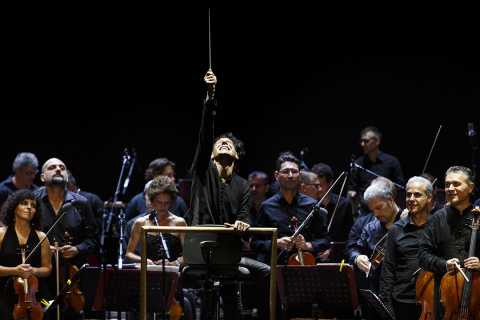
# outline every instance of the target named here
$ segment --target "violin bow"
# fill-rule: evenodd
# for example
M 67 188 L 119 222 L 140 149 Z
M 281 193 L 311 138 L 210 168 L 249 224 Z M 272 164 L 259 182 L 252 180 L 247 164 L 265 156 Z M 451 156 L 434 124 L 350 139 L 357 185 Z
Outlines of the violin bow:
M 442 125 L 440 125 L 438 129 L 433 142 L 431 148 L 424 165 L 422 172 L 422 174 L 425 173 L 426 170 L 431 156 L 434 148 L 436 144 L 438 138 L 441 130 L 442 129 Z

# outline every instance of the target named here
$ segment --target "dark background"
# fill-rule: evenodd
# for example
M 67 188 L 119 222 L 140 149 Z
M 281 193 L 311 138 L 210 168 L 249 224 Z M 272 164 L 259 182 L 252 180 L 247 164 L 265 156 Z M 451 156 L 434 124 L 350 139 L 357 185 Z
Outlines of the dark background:
M 450 165 L 471 165 L 471 148 L 466 134 L 467 122 L 474 122 L 479 127 L 478 107 L 480 100 L 480 66 L 477 55 L 444 39 L 439 50 L 422 50 L 432 39 L 425 30 L 385 29 L 380 25 L 351 23 L 345 26 L 345 21 L 326 22 L 327 14 L 305 9 L 255 10 L 234 8 L 212 10 L 212 62 L 219 82 L 217 92 L 221 107 L 216 120 L 216 132 L 232 131 L 246 143 L 247 157 L 240 163 L 243 177 L 255 168 L 272 173 L 278 152 L 288 149 L 298 154 L 304 146 L 310 149 L 305 160 L 309 165 L 322 161 L 333 166 L 337 174 L 346 168 L 351 154 L 359 155 L 359 131 L 366 125 L 375 125 L 385 134 L 381 149 L 398 157 L 407 177 L 421 172 L 439 125 L 444 125 L 427 170 L 440 177 Z M 204 92 L 202 78 L 208 67 L 208 9 L 159 11 L 158 16 L 137 20 L 126 27 L 110 26 L 88 32 L 88 36 L 79 28 L 61 39 L 61 49 L 49 52 L 48 45 L 60 39 L 46 36 L 38 53 L 44 58 L 14 60 L 22 63 L 10 63 L 14 75 L 5 90 L 18 92 L 30 102 L 4 103 L 3 112 L 9 111 L 0 121 L 3 132 L 0 177 L 8 176 L 16 152 L 33 151 L 42 163 L 52 156 L 61 158 L 77 177 L 81 188 L 109 199 L 113 194 L 120 169 L 122 150 L 127 147 L 137 149 L 138 159 L 129 194 L 142 190 L 144 169 L 153 158 L 165 156 L 176 162 L 178 178 L 185 177 L 194 153 Z M 34 111 L 25 111 L 25 105 L 30 105 Z M 33 87 L 32 91 L 24 90 L 23 86 Z

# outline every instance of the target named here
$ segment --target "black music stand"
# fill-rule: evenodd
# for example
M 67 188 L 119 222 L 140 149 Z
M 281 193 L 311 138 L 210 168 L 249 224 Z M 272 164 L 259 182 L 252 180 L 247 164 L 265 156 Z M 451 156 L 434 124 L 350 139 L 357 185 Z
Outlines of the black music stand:
M 351 265 L 344 264 L 340 272 L 341 263 L 326 263 L 313 266 L 277 266 L 277 270 L 278 274 L 277 279 L 280 301 L 284 315 L 287 319 L 291 317 L 311 317 L 315 318 L 319 317 L 354 318 L 360 318 L 361 314 L 357 291 L 356 279 Z
M 395 319 L 391 312 L 388 308 L 374 292 L 370 290 L 364 289 L 360 289 L 360 293 L 362 297 L 366 300 L 369 305 L 375 312 L 380 319 L 387 320 L 393 320 Z
M 99 267 L 87 266 L 82 273 L 81 278 L 82 291 L 84 292 L 86 301 L 85 306 L 86 310 L 101 311 L 114 311 L 137 312 L 140 310 L 140 302 L 138 288 L 140 281 L 140 270 L 136 268 L 130 268 L 116 269 L 109 267 L 104 271 Z M 159 269 L 155 271 L 147 270 L 147 300 L 148 312 L 154 312 L 159 313 L 163 312 L 162 307 L 165 300 L 162 294 L 162 273 Z M 176 293 L 178 280 L 178 271 L 167 269 L 166 276 L 166 287 L 167 297 L 166 310 L 170 308 Z

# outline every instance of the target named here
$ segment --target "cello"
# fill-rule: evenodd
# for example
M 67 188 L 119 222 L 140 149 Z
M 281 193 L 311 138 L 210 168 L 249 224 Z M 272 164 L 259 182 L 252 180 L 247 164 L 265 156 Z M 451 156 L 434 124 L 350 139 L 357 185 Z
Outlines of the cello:
M 422 271 L 418 277 L 416 281 L 416 295 L 417 303 L 421 305 L 422 311 L 419 320 L 432 320 L 436 319 L 435 305 L 434 301 L 436 300 L 434 296 L 435 292 L 434 288 L 435 280 L 433 272 L 426 271 Z M 417 270 L 420 271 L 421 269 Z
M 456 319 L 463 320 L 480 320 L 480 273 L 477 271 L 473 271 L 466 269 L 463 276 L 461 272 L 448 273 L 443 276 L 441 283 L 441 301 L 445 309 L 444 320 L 450 320 Z M 480 224 L 480 208 L 476 208 L 472 210 L 473 215 L 471 227 L 472 230 L 468 257 L 475 257 L 477 234 Z
M 41 306 L 36 300 L 35 294 L 38 290 L 38 279 L 35 275 L 31 275 L 26 279 L 19 277 L 17 277 L 14 283 L 14 287 L 15 291 L 18 296 L 18 302 L 14 305 L 13 314 L 13 319 L 18 320 L 28 319 L 29 320 L 42 320 L 44 315 L 43 310 Z M 25 263 L 25 247 L 22 247 L 21 250 L 22 259 L 22 263 Z

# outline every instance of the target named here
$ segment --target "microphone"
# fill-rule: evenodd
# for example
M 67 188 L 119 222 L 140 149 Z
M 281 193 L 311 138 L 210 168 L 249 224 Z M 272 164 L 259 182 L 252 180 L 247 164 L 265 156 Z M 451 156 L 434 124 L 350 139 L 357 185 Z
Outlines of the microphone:
M 81 203 L 77 200 L 74 200 L 69 202 L 62 204 L 64 205 L 60 208 L 59 212 L 63 212 L 68 211 L 73 207 L 78 208 L 80 204 Z
M 472 149 L 477 150 L 478 148 L 477 134 L 475 130 L 474 123 L 471 123 L 471 122 L 467 124 L 467 134 L 469 138 Z

